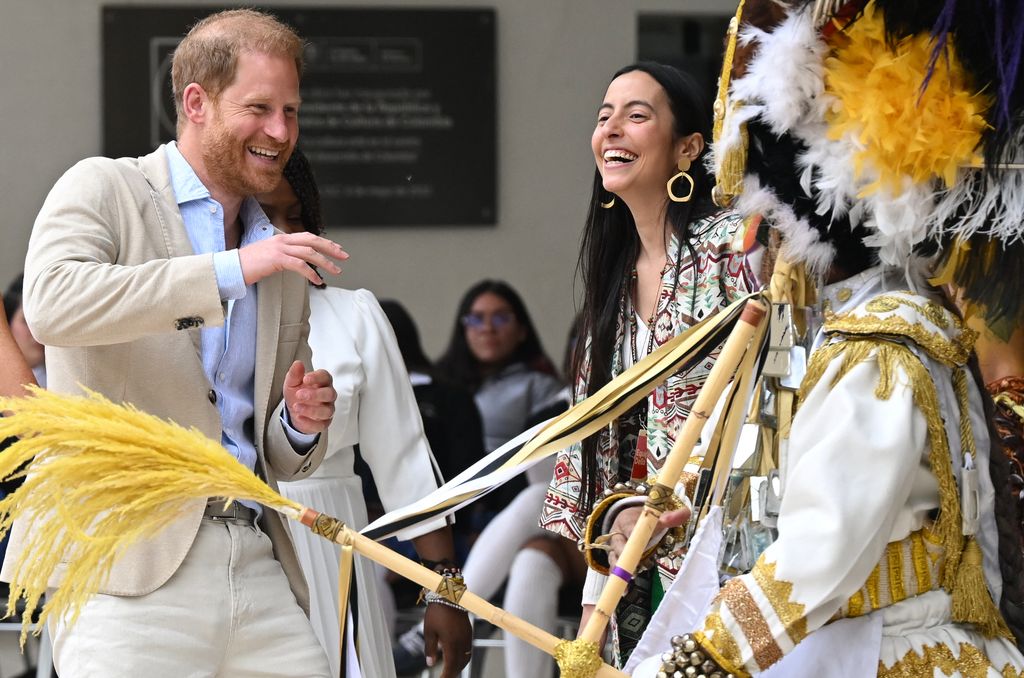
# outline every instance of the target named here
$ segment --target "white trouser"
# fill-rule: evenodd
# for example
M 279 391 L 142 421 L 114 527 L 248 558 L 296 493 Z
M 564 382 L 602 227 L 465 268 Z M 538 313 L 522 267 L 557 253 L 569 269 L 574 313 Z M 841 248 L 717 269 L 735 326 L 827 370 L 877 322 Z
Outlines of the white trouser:
M 306 617 L 294 598 L 280 564 L 273 556 L 270 538 L 257 528 L 247 525 L 203 519 L 193 546 L 181 566 L 166 584 L 150 594 L 137 597 L 95 595 L 84 607 L 76 624 L 52 623 L 54 665 L 62 678 L 281 678 L 330 678 L 327 661 Z

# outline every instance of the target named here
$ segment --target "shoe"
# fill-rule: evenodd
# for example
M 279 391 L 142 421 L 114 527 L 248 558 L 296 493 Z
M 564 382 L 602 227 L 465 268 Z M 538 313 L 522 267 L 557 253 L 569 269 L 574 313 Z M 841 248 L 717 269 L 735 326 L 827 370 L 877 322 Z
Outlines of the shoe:
M 393 658 L 397 676 L 414 676 L 426 669 L 425 645 L 422 626 L 416 625 L 399 637 L 393 649 Z

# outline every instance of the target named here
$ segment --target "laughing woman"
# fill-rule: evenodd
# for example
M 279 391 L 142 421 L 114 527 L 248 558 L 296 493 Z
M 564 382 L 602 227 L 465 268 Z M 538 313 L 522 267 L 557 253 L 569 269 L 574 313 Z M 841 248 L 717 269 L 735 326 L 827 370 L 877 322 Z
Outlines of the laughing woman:
M 598 109 L 592 144 L 596 167 L 592 195 L 579 258 L 579 269 L 584 285 L 581 336 L 586 337 L 586 350 L 578 352 L 575 369 L 575 398 L 579 402 L 665 342 L 729 304 L 750 287 L 742 253 L 730 249 L 741 220 L 732 212 L 716 212 L 711 200 L 711 180 L 703 165 L 706 139 L 710 137 L 710 110 L 693 81 L 675 68 L 646 61 L 620 70 L 613 78 Z M 674 375 L 632 411 L 595 436 L 561 453 L 545 501 L 541 525 L 575 541 L 582 536 L 587 518 L 605 490 L 636 477 L 656 476 L 710 369 L 712 359 L 688 372 Z M 678 553 L 658 559 L 657 566 L 638 575 L 620 604 L 611 626 L 616 659 L 623 663 L 641 635 L 662 591 L 682 563 Z M 582 600 L 585 622 L 603 586 L 604 577 L 591 568 Z M 639 431 L 647 431 L 647 450 L 637 453 Z

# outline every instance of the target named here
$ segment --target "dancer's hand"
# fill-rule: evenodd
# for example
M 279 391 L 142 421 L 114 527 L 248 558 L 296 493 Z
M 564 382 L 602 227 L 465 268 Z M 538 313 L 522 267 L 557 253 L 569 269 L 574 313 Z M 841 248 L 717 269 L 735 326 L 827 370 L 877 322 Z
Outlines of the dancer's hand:
M 613 523 L 609 539 L 607 543 L 609 547 L 608 558 L 611 568 L 615 566 L 625 547 L 628 536 L 632 533 L 641 514 L 643 508 L 639 506 L 626 508 L 619 512 Z M 655 533 L 683 525 L 689 520 L 691 511 L 686 507 L 663 513 L 658 519 Z
M 424 621 L 424 637 L 426 661 L 428 667 L 433 667 L 436 663 L 439 652 L 443 657 L 443 667 L 441 678 L 457 678 L 470 659 L 472 651 L 472 627 L 467 613 L 439 603 L 427 605 Z

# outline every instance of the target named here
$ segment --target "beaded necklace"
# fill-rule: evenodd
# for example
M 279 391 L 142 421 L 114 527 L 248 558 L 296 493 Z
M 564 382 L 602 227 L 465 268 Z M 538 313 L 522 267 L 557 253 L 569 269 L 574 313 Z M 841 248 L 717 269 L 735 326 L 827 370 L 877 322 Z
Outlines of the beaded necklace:
M 634 365 L 638 362 L 640 357 L 637 345 L 638 324 L 634 299 L 638 297 L 638 272 L 634 265 L 631 274 L 631 293 L 627 310 L 630 330 L 631 357 Z M 671 259 L 666 256 L 666 262 L 658 281 L 658 296 L 649 319 L 645 323 L 649 331 L 647 346 L 644 355 L 648 355 L 653 351 L 655 344 L 655 329 L 657 317 L 663 312 L 661 289 L 664 278 L 672 265 Z M 677 255 L 676 271 L 671 292 L 665 299 L 666 305 L 673 300 L 678 289 L 681 257 Z

